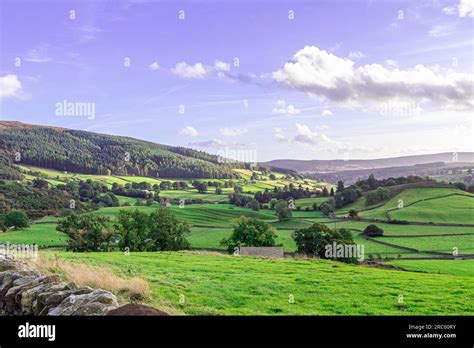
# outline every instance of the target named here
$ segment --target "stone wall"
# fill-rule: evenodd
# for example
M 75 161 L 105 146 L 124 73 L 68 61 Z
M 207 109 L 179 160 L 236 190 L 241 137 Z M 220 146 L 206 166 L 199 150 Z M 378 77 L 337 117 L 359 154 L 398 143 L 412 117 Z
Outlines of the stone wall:
M 239 252 L 240 255 L 247 256 L 259 256 L 264 257 L 279 258 L 283 258 L 284 256 L 284 252 L 283 247 L 240 247 Z
M 72 283 L 61 282 L 58 275 L 42 275 L 29 267 L 23 262 L 0 256 L 0 315 L 32 315 L 37 316 L 48 315 L 59 316 L 104 315 L 109 311 L 118 307 L 117 298 L 111 293 L 101 289 L 95 289 L 85 286 L 80 287 Z

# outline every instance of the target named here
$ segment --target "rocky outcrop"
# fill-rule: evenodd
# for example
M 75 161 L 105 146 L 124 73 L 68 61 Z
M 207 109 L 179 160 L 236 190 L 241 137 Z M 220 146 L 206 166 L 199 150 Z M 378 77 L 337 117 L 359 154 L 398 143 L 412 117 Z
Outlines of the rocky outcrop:
M 110 311 L 105 315 L 109 316 L 169 316 L 169 314 L 152 307 L 141 304 L 127 304 L 115 309 Z
M 117 298 L 111 293 L 101 289 L 95 289 L 85 286 L 80 287 L 73 283 L 61 282 L 58 275 L 42 275 L 21 262 L 13 259 L 0 257 L 0 315 L 35 315 L 74 316 L 97 315 L 104 315 L 109 311 L 118 307 Z

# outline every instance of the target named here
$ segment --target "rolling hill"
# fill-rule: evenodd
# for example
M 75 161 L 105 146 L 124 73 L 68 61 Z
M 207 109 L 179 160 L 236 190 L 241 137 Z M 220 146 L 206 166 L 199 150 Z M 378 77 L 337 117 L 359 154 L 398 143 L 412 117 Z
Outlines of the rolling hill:
M 191 178 L 232 178 L 236 176 L 232 168 L 245 168 L 249 164 L 239 163 L 224 163 L 216 156 L 204 152 L 182 147 L 174 147 L 126 137 L 101 134 L 84 131 L 67 129 L 55 127 L 31 125 L 12 121 L 0 121 L 0 155 L 3 165 L 14 160 L 20 164 L 29 165 L 77 173 L 101 175 L 134 175 L 154 177 Z M 16 173 L 11 173 L 10 176 L 14 177 Z

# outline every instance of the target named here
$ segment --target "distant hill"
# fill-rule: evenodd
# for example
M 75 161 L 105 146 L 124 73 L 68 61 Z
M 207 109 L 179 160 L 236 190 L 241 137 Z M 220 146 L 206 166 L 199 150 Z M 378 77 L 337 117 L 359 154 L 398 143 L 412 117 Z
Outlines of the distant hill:
M 418 155 L 398 157 L 378 159 L 360 160 L 298 160 L 284 159 L 268 161 L 262 164 L 288 169 L 304 173 L 334 173 L 343 171 L 364 170 L 380 168 L 412 166 L 426 164 L 433 164 L 437 162 L 447 163 L 456 162 L 474 162 L 474 152 L 461 152 L 457 153 L 457 159 L 452 152 L 423 155 Z
M 242 163 L 224 164 L 219 162 L 218 157 L 204 152 L 182 147 L 176 147 L 154 143 L 127 137 L 108 135 L 56 127 L 32 125 L 11 121 L 0 121 L 0 164 L 11 163 L 15 158 L 16 152 L 21 155 L 20 164 L 31 165 L 63 171 L 92 174 L 111 175 L 135 175 L 157 177 L 192 178 L 231 178 L 236 176 L 231 168 L 244 168 L 248 165 Z

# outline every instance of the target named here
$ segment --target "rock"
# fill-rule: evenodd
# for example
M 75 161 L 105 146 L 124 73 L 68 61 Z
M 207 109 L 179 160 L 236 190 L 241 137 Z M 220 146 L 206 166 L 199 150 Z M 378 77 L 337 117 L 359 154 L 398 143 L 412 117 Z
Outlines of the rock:
M 127 304 L 107 312 L 106 316 L 168 316 L 169 314 L 152 307 L 140 304 Z
M 55 291 L 49 294 L 49 296 L 45 299 L 44 306 L 42 310 L 39 315 L 48 315 L 49 310 L 53 309 L 60 305 L 65 299 L 71 296 L 75 296 L 85 294 L 92 293 L 93 289 L 87 286 L 78 288 L 74 286 L 71 288 L 70 286 L 60 291 Z M 75 297 L 71 297 L 72 300 Z
M 96 289 L 89 293 L 85 294 L 72 294 L 66 298 L 56 307 L 49 310 L 48 315 L 52 316 L 63 315 L 104 315 L 111 310 L 118 307 L 118 303 L 115 296 L 110 292 L 100 289 Z
M 20 261 L 0 257 L 0 315 L 104 315 L 108 312 L 118 307 L 117 298 L 111 293 L 101 289 L 93 289 L 87 286 L 79 287 L 73 283 L 60 282 L 60 277 L 56 275 L 43 276 L 38 272 L 29 268 L 27 264 Z

